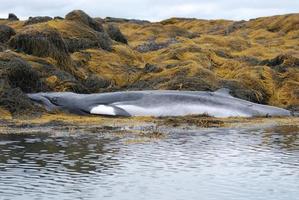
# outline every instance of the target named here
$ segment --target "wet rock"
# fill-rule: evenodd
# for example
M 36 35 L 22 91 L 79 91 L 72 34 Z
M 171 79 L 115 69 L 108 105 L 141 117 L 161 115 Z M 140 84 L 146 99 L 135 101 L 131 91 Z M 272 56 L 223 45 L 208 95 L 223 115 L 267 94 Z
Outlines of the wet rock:
M 0 43 L 4 43 L 8 41 L 12 36 L 16 34 L 13 28 L 10 27 L 6 25 L 0 25 Z
M 159 84 L 161 84 L 169 81 L 171 79 L 164 77 L 158 77 L 156 78 L 151 78 L 143 80 L 139 80 L 123 88 L 123 89 L 130 90 L 146 90 L 155 89 L 159 89 Z
M 146 73 L 158 73 L 162 71 L 163 70 L 155 65 L 148 63 L 147 63 L 144 68 L 143 71 Z
M 107 31 L 107 32 L 111 39 L 116 40 L 114 41 L 120 42 L 126 44 L 128 43 L 127 38 L 122 34 L 120 30 L 116 25 L 112 24 L 108 24 Z
M 130 22 L 128 23 L 133 23 L 141 25 L 148 24 L 151 22 L 149 21 L 144 20 L 132 19 L 117 18 L 113 17 L 107 17 L 103 20 L 106 22 L 111 23 L 109 22 L 121 23 L 125 23 Z
M 223 80 L 221 81 L 220 82 L 221 88 L 226 88 L 230 89 L 230 94 L 235 97 L 249 101 L 257 103 L 261 103 L 265 104 L 268 102 L 269 98 L 269 96 L 266 91 L 262 90 L 263 89 L 257 90 L 244 85 L 241 81 L 237 80 Z
M 85 49 L 92 48 L 101 48 L 108 51 L 111 51 L 112 49 L 111 44 L 112 46 L 112 42 L 110 38 L 107 33 L 101 32 L 97 32 L 94 39 L 84 38 L 65 38 L 64 40 L 66 44 L 66 46 L 69 52 L 74 52 Z
M 31 66 L 25 61 L 19 58 L 14 58 L 7 63 L 8 67 L 7 72 L 8 70 L 7 76 L 9 84 L 12 88 L 20 88 L 23 92 L 28 93 L 38 92 L 42 91 L 45 87 L 43 85 L 37 72 L 33 70 Z
M 233 56 L 226 51 L 222 50 L 216 50 L 214 51 L 216 55 L 220 57 L 225 58 L 231 59 L 234 58 Z
M 25 21 L 24 25 L 27 26 L 25 25 L 30 25 L 40 23 L 46 22 L 52 20 L 52 18 L 47 16 L 38 16 L 36 17 L 29 17 L 29 19 Z
M 109 83 L 111 82 L 95 75 L 92 75 L 88 77 L 84 82 L 85 87 L 90 91 L 88 92 L 94 93 L 99 92 L 101 89 L 109 87 L 111 83 Z
M 65 19 L 68 20 L 76 21 L 80 23 L 84 24 L 95 30 L 95 31 L 104 32 L 104 28 L 103 28 L 102 24 L 101 24 L 92 18 L 83 11 L 81 10 L 76 10 L 72 11 L 65 16 Z
M 46 82 L 51 91 L 63 92 L 66 91 L 80 93 L 89 93 L 89 90 L 82 84 L 81 80 L 77 80 L 74 75 L 68 72 L 54 68 L 47 73 L 48 77 L 46 78 Z
M 242 28 L 245 28 L 246 26 L 246 21 L 244 20 L 240 20 L 242 21 L 238 21 L 233 23 L 229 26 L 227 28 L 225 31 L 225 35 L 228 35 L 233 32 Z
M 260 61 L 260 60 L 254 57 L 250 56 L 238 56 L 240 57 L 235 57 L 235 60 L 237 60 L 241 62 L 245 62 L 251 66 L 255 66 L 259 65 Z
M 15 35 L 9 42 L 9 46 L 19 51 L 25 52 L 25 53 L 41 57 L 52 57 L 60 63 L 62 63 L 67 59 L 68 55 L 68 51 L 66 46 L 62 38 L 59 33 L 54 29 L 46 29 L 41 31 L 31 28 L 22 31 Z
M 154 40 L 150 40 L 149 42 L 143 44 L 136 47 L 136 50 L 142 53 L 144 53 L 152 51 L 156 51 L 161 49 L 166 48 L 171 45 L 177 43 L 177 40 L 174 38 L 172 38 L 165 42 L 158 43 Z
M 8 18 L 8 20 L 14 21 L 18 21 L 19 19 L 15 14 L 11 13 L 9 13 Z
M 272 59 L 267 59 L 260 62 L 260 65 L 266 65 L 272 67 L 283 65 L 285 67 L 299 67 L 299 58 L 289 55 L 279 55 Z
M 54 19 L 55 20 L 64 20 L 64 18 L 59 16 L 55 16 Z
M 29 98 L 18 88 L 11 88 L 8 87 L 0 89 L 0 106 L 5 109 L 7 110 L 11 113 L 13 117 L 19 117 L 26 116 L 26 117 L 30 116 L 39 115 L 44 110 L 41 108 L 37 108 Z

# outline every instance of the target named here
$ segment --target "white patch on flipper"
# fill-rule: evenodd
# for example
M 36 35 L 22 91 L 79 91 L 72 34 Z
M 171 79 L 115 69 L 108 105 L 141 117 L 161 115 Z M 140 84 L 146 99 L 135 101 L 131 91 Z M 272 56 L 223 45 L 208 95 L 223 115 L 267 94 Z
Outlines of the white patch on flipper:
M 116 115 L 115 110 L 112 106 L 104 105 L 99 105 L 97 106 L 92 108 L 90 111 L 91 114 L 106 115 L 111 115 L 115 116 Z

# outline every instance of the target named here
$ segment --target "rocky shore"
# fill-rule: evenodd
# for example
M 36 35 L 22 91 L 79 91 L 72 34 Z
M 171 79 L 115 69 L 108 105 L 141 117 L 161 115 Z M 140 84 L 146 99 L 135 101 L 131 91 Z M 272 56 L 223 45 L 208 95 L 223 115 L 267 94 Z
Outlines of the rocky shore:
M 154 23 L 147 21 L 131 19 L 123 19 L 108 17 L 104 19 L 91 17 L 83 11 L 76 10 L 69 13 L 64 17 L 51 17 L 45 16 L 31 17 L 23 22 L 14 14 L 9 14 L 8 19 L 0 19 L 0 119 L 31 119 L 46 115 L 46 111 L 32 104 L 25 94 L 34 92 L 61 91 L 69 91 L 81 93 L 90 93 L 126 90 L 166 89 L 177 90 L 198 90 L 213 91 L 223 87 L 230 88 L 233 96 L 254 102 L 282 107 L 299 112 L 299 14 L 293 14 L 259 18 L 246 21 L 208 20 L 174 18 Z

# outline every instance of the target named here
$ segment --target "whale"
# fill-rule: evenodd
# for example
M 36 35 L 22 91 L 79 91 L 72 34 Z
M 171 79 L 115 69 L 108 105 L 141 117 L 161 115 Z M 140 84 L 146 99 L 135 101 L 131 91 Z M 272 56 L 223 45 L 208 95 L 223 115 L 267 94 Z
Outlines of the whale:
M 155 117 L 172 116 L 203 115 L 203 114 L 215 117 L 232 117 L 285 116 L 291 116 L 291 112 L 282 108 L 266 105 L 258 104 L 231 96 L 229 89 L 222 88 L 213 92 L 207 91 L 187 91 L 165 90 L 130 91 L 110 92 L 106 93 L 86 94 L 80 94 L 69 92 L 57 92 L 35 93 L 26 94 L 34 103 L 44 107 L 47 111 L 60 110 L 75 114 L 86 115 L 120 116 L 124 117 L 139 116 L 151 116 Z

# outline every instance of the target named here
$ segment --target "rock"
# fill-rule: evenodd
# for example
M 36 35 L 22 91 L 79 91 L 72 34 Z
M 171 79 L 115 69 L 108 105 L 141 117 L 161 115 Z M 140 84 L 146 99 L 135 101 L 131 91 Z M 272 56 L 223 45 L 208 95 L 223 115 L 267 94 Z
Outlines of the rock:
M 43 90 L 45 90 L 44 89 L 39 76 L 37 72 L 33 70 L 31 66 L 25 61 L 19 58 L 15 58 L 11 60 L 8 63 L 9 68 L 6 70 L 8 71 L 7 75 L 8 81 L 11 87 L 14 88 L 20 88 L 23 92 L 28 93 L 39 92 Z
M 227 27 L 224 34 L 227 35 L 228 35 L 233 32 L 242 28 L 245 28 L 246 26 L 246 21 L 244 20 L 240 20 L 242 21 L 237 21 L 233 23 L 229 26 Z
M 144 68 L 143 71 L 146 73 L 158 73 L 162 71 L 162 69 L 158 67 L 155 65 L 154 65 L 147 63 Z
M 12 36 L 16 34 L 13 28 L 10 27 L 6 25 L 0 25 L 0 43 L 4 43 L 8 41 L 11 37 Z
M 17 57 L 13 54 L 9 53 L 0 53 L 0 107 L 1 107 L 9 111 L 15 117 L 35 115 L 40 113 L 42 109 L 37 109 L 24 93 L 31 92 L 36 92 L 45 91 L 43 85 L 37 72 L 33 70 L 31 66 L 27 62 L 22 59 Z
M 111 44 L 112 46 L 112 42 L 109 36 L 104 32 L 97 32 L 94 39 L 84 38 L 65 38 L 64 40 L 66 44 L 67 48 L 69 52 L 74 52 L 85 49 L 92 48 L 101 48 L 108 51 L 111 51 L 112 49 Z
M 95 93 L 100 91 L 101 89 L 106 88 L 110 86 L 111 82 L 95 75 L 92 75 L 88 77 L 84 82 L 85 87 L 92 93 Z
M 226 88 L 230 89 L 230 94 L 235 97 L 249 101 L 257 103 L 261 103 L 265 104 L 269 100 L 269 96 L 268 95 L 265 91 L 261 89 L 258 91 L 254 89 L 243 84 L 242 81 L 238 80 L 222 80 L 220 83 L 221 87 L 219 88 Z
M 52 57 L 60 63 L 64 63 L 63 62 L 68 56 L 68 51 L 66 46 L 62 38 L 59 33 L 54 29 L 46 29 L 41 31 L 31 28 L 23 30 L 10 39 L 9 44 L 10 47 L 16 49 L 17 51 L 21 51 L 29 54 L 41 57 Z
M 40 23 L 46 22 L 52 20 L 52 18 L 47 16 L 40 16 L 36 17 L 31 17 L 27 20 L 26 20 L 24 24 L 25 26 L 28 25 Z
M 14 21 L 18 21 L 19 19 L 15 14 L 11 13 L 9 13 L 8 18 L 8 20 Z
M 136 50 L 142 53 L 145 53 L 151 51 L 155 51 L 165 48 L 167 48 L 169 45 L 177 43 L 177 40 L 174 38 L 170 38 L 172 39 L 167 40 L 169 41 L 158 43 L 154 40 L 150 40 L 149 42 L 143 44 L 136 47 Z
M 21 117 L 38 116 L 44 111 L 43 108 L 37 108 L 34 104 L 27 96 L 27 95 L 22 92 L 19 88 L 14 88 L 6 87 L 1 89 L 0 90 L 0 106 L 5 109 L 9 111 L 12 115 L 14 118 Z
M 59 16 L 55 16 L 54 19 L 55 20 L 64 20 L 64 18 Z
M 120 30 L 116 25 L 112 24 L 108 24 L 107 31 L 107 32 L 111 39 L 116 40 L 114 41 L 120 42 L 126 44 L 128 44 L 127 38 L 122 34 Z
M 102 24 L 101 24 L 95 20 L 91 18 L 91 17 L 81 10 L 76 10 L 72 11 L 65 16 L 65 19 L 68 20 L 76 21 L 80 23 L 84 24 L 88 26 L 96 31 L 100 32 L 104 32 L 104 28 L 103 28 Z
M 141 25 L 148 24 L 151 22 L 149 21 L 144 20 L 132 19 L 117 18 L 113 17 L 107 17 L 103 20 L 106 22 L 111 23 L 109 22 L 122 23 L 127 23 L 125 22 L 133 23 Z
M 271 59 L 264 60 L 259 63 L 261 65 L 266 65 L 272 67 L 284 65 L 282 66 L 287 67 L 299 67 L 299 58 L 293 56 L 287 55 L 279 55 Z

